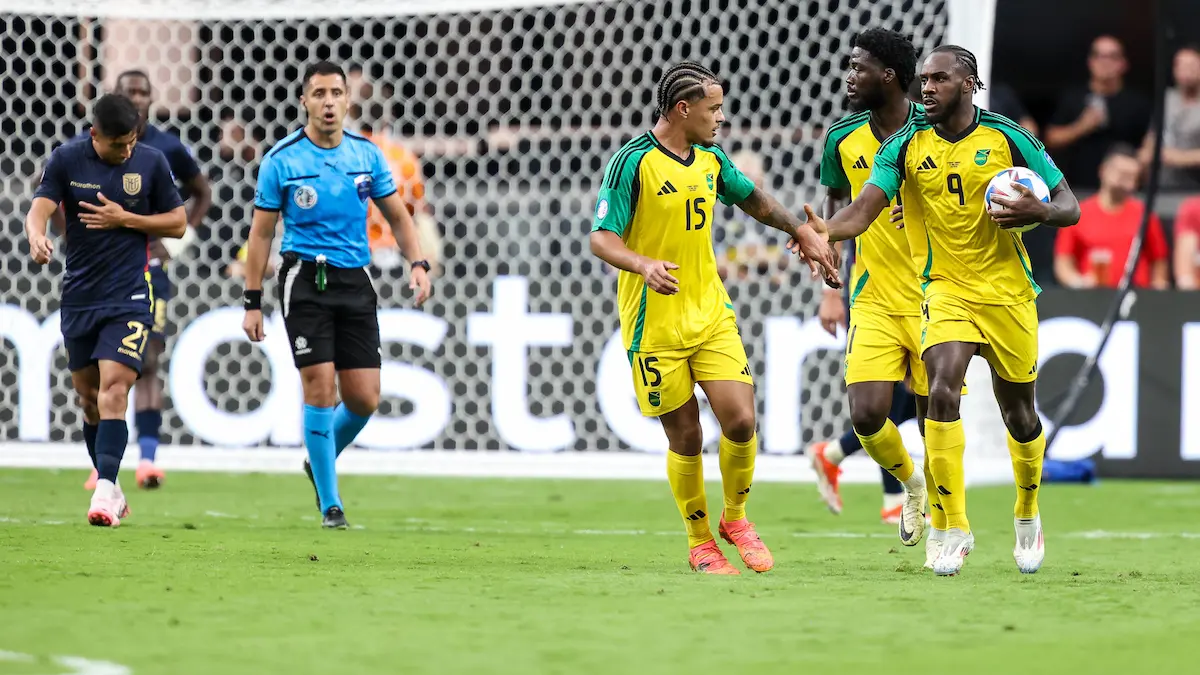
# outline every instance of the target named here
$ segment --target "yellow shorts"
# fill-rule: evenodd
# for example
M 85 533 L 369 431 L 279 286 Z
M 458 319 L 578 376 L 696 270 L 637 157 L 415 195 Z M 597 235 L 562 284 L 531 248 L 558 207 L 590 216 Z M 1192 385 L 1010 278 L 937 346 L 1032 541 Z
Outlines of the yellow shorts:
M 920 342 L 921 316 L 895 316 L 876 309 L 852 308 L 850 314 L 850 321 L 845 359 L 845 381 L 847 385 L 864 382 L 900 382 L 905 380 L 907 375 L 911 374 L 911 386 L 915 394 L 928 397 L 928 381 L 924 364 L 920 356 L 921 351 Z
M 633 378 L 640 410 L 646 417 L 657 417 L 680 408 L 692 398 L 697 381 L 737 381 L 753 384 L 745 349 L 740 337 L 735 319 L 731 314 L 722 319 L 707 341 L 685 349 L 650 352 L 629 352 Z
M 978 305 L 944 293 L 926 299 L 922 306 L 923 316 L 921 342 L 922 352 L 932 346 L 948 342 L 966 342 L 980 345 L 979 352 L 989 363 L 999 377 L 1009 382 L 1024 383 L 1035 381 L 1037 377 L 1038 347 L 1038 316 L 1035 300 L 1013 305 Z

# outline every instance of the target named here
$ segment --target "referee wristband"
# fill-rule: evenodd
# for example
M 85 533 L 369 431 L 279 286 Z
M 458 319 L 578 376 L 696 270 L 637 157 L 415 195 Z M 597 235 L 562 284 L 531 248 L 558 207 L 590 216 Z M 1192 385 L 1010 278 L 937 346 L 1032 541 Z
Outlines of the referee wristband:
M 243 306 L 245 310 L 261 310 L 262 296 L 262 290 L 251 290 L 247 289 L 243 291 Z

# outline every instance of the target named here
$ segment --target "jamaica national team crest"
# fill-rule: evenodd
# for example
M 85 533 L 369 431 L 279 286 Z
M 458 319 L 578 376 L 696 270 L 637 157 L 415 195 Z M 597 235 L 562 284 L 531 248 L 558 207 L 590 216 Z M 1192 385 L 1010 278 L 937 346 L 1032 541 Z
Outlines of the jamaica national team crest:
M 991 149 L 981 149 L 976 152 L 974 160 L 978 166 L 984 166 L 989 160 Z
M 706 174 L 706 181 L 708 190 L 711 191 L 715 189 L 714 182 L 714 176 L 711 172 Z
M 142 188 L 142 176 L 137 173 L 128 173 L 123 175 L 123 188 L 128 195 L 135 195 L 139 194 Z

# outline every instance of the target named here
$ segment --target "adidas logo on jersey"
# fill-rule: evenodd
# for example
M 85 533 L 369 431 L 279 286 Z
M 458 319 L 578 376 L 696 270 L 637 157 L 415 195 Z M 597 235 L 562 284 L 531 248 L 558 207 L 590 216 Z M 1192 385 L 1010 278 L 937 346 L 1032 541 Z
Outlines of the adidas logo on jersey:
M 936 164 L 930 156 L 927 156 L 923 162 L 918 166 L 918 171 L 934 170 L 938 168 Z
M 860 156 L 858 159 L 852 166 L 852 168 L 857 169 L 868 169 L 870 168 L 864 156 Z
M 659 196 L 677 193 L 679 191 L 667 180 L 657 193 Z

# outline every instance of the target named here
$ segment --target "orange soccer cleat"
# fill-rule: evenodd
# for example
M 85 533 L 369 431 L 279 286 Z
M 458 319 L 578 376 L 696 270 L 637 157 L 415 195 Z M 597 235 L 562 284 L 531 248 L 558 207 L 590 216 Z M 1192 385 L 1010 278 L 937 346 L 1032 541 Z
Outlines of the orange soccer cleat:
M 739 571 L 733 567 L 720 549 L 715 540 L 711 540 L 691 549 L 689 555 L 690 566 L 695 571 L 706 574 L 729 575 L 740 575 Z
M 135 473 L 136 483 L 140 488 L 150 490 L 160 488 L 165 479 L 165 475 L 163 471 L 155 466 L 152 461 L 144 459 L 140 461 Z
M 890 508 L 886 506 L 881 507 L 880 517 L 882 522 L 889 525 L 898 525 L 901 521 L 902 518 L 903 504 L 899 504 Z
M 85 482 L 84 486 L 85 490 L 89 491 L 93 491 L 95 490 L 98 478 L 98 471 L 94 468 L 93 468 L 88 479 Z
M 727 522 L 722 514 L 718 530 L 721 537 L 737 547 L 740 556 L 748 568 L 759 573 L 771 570 L 774 564 L 773 557 L 747 518 Z
M 828 442 L 819 442 L 809 446 L 806 453 L 817 478 L 818 490 L 821 498 L 833 514 L 838 515 L 842 512 L 843 504 L 839 489 L 840 467 L 827 459 L 825 453 Z

